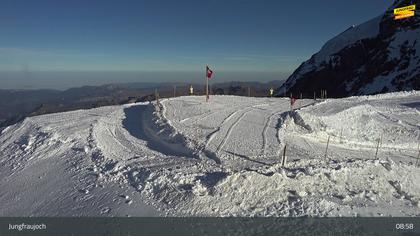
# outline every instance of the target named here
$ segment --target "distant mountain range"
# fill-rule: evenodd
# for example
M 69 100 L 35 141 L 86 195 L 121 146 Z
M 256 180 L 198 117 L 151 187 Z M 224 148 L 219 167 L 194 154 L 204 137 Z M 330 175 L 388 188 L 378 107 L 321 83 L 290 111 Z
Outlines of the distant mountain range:
M 318 95 L 320 90 L 327 90 L 329 97 L 342 97 L 356 95 L 364 95 L 396 91 L 420 89 L 420 16 L 417 10 L 414 17 L 394 21 L 394 8 L 415 4 L 419 5 L 419 1 L 402 0 L 396 2 L 386 10 L 383 14 L 357 26 L 352 26 L 337 36 L 330 40 L 315 54 L 311 58 L 300 65 L 281 87 L 276 90 L 276 95 L 303 93 L 305 97 L 312 97 L 315 91 Z
M 15 123 L 29 116 L 30 116 L 81 109 L 88 109 L 103 106 L 145 101 L 155 99 L 154 94 L 156 89 L 159 93 L 159 96 L 163 98 L 174 96 L 174 86 L 175 88 L 175 96 L 179 96 L 188 95 L 190 84 L 182 83 L 128 83 L 126 84 L 112 84 L 100 86 L 87 86 L 76 88 L 72 88 L 64 91 L 56 90 L 0 90 L 0 127 L 4 127 Z M 274 88 L 281 85 L 284 81 L 273 81 L 268 83 L 252 82 L 237 82 L 215 83 L 211 85 L 211 94 L 218 94 L 248 96 L 248 86 L 251 92 L 251 96 L 268 96 L 268 91 L 270 87 Z M 204 94 L 205 88 L 203 84 L 192 84 L 194 88 L 194 95 Z

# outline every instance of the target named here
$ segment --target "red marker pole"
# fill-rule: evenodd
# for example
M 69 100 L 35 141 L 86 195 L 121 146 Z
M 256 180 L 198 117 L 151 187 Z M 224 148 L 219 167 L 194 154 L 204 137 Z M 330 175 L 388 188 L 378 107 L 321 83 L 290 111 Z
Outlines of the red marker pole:
M 208 84 L 208 80 L 207 71 L 206 73 L 206 102 L 208 102 L 209 98 L 209 93 Z
M 211 77 L 213 73 L 213 72 L 208 66 L 207 64 L 206 66 L 206 76 L 205 74 L 206 78 L 206 102 L 208 102 L 209 98 L 209 85 L 208 81 Z

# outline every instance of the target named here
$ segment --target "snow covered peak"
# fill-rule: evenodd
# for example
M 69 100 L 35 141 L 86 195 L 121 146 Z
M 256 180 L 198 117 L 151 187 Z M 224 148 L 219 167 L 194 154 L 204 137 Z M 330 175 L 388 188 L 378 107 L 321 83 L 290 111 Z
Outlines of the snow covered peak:
M 302 93 L 304 97 L 313 97 L 314 93 L 326 89 L 331 97 L 340 97 L 356 95 L 364 95 L 395 91 L 420 90 L 420 50 L 418 41 L 420 33 L 420 17 L 417 15 L 413 17 L 396 21 L 393 16 L 393 8 L 413 4 L 413 1 L 399 1 L 390 6 L 383 14 L 357 26 L 352 26 L 327 42 L 323 47 L 308 60 L 302 63 L 276 92 L 277 96 L 286 92 L 297 93 Z
M 333 54 L 338 52 L 347 46 L 353 44 L 359 40 L 367 38 L 371 38 L 377 36 L 379 32 L 379 24 L 384 14 L 381 15 L 357 26 L 352 25 L 351 27 L 346 30 L 330 40 L 326 43 L 324 45 L 319 52 L 314 55 L 315 62 L 318 66 L 322 61 L 328 61 Z

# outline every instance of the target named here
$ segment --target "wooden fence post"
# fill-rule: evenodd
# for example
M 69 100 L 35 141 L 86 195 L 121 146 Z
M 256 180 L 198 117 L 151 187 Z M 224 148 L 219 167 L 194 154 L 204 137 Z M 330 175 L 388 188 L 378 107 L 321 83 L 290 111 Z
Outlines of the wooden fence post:
M 286 152 L 287 144 L 285 144 L 283 152 L 282 164 L 281 162 L 282 167 L 285 167 L 286 163 Z
M 233 158 L 235 161 L 236 155 L 236 149 L 237 143 L 235 142 L 233 153 Z
M 379 148 L 381 140 L 381 135 L 378 140 L 377 147 L 376 146 L 375 160 L 377 157 Z
M 158 111 L 160 111 L 160 105 L 159 98 L 159 94 L 157 89 L 155 89 L 155 95 L 156 103 Z
M 158 104 L 159 102 L 159 98 L 158 91 L 159 90 L 155 89 L 155 98 L 157 102 Z
M 417 168 L 418 164 L 420 157 L 420 140 L 418 143 L 418 153 L 416 162 L 416 166 Z
M 328 137 L 325 153 L 325 157 L 323 158 L 327 159 L 327 155 L 330 138 L 330 134 Z

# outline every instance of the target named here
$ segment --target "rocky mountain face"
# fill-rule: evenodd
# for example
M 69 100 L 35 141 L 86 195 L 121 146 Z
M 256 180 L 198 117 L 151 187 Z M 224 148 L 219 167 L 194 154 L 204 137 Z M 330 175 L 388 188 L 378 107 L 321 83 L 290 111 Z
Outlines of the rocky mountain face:
M 356 95 L 363 95 L 406 90 L 420 90 L 420 14 L 417 9 L 414 17 L 398 20 L 394 20 L 393 8 L 416 4 L 418 8 L 420 0 L 402 0 L 396 2 L 381 15 L 360 25 L 351 27 L 326 43 L 321 50 L 299 66 L 281 87 L 277 89 L 276 94 L 280 96 L 286 92 L 296 94 L 302 93 L 306 97 L 312 97 L 315 91 L 318 95 L 320 90 L 327 90 L 329 97 L 342 97 Z

